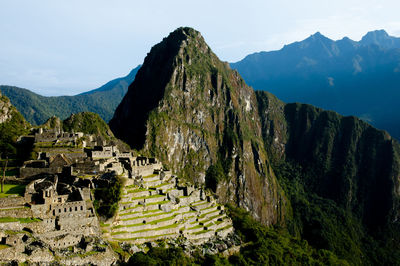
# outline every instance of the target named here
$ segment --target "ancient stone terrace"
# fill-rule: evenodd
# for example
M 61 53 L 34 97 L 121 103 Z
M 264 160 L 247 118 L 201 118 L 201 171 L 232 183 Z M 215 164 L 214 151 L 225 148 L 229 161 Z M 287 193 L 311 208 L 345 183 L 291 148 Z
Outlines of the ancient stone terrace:
M 35 142 L 52 142 L 59 141 L 76 142 L 78 139 L 83 137 L 85 135 L 81 132 L 72 133 L 64 132 L 58 128 L 54 129 L 47 129 L 39 128 L 37 133 L 35 133 Z
M 55 174 L 52 181 L 50 177 L 33 181 L 26 188 L 24 199 L 30 206 L 33 217 L 42 219 L 41 230 L 36 230 L 36 233 L 39 233 L 39 237 L 53 248 L 62 248 L 75 245 L 81 240 L 82 236 L 95 235 L 99 233 L 98 221 L 92 203 L 92 198 L 89 187 L 77 187 L 58 182 L 58 178 Z M 65 192 L 60 194 L 61 190 Z
M 35 135 L 35 147 L 38 153 L 38 159 L 25 162 L 20 169 L 20 177 L 23 179 L 35 178 L 35 176 L 42 174 L 60 174 L 68 167 L 67 171 L 74 175 L 84 177 L 94 177 L 106 172 L 114 171 L 119 175 L 131 178 L 143 174 L 151 174 L 154 168 L 161 169 L 162 165 L 154 158 L 139 157 L 135 157 L 132 152 L 120 152 L 117 146 L 113 145 L 107 145 L 107 141 L 103 140 L 98 140 L 94 135 L 85 135 L 82 133 L 73 133 L 63 132 L 57 129 L 49 130 L 40 129 Z M 80 139 L 79 143 L 76 141 Z
M 103 226 L 104 235 L 110 240 L 138 244 L 165 238 L 177 238 L 181 236 L 186 238 L 196 244 L 201 244 L 208 241 L 214 237 L 224 237 L 228 234 L 233 231 L 232 223 L 230 219 L 226 214 L 223 206 L 218 204 L 213 197 L 204 190 L 196 188 L 192 186 L 178 186 L 179 181 L 177 177 L 172 176 L 170 172 L 156 171 L 157 173 L 129 180 L 123 190 L 123 197 L 119 204 L 119 208 L 118 213 L 113 220 Z

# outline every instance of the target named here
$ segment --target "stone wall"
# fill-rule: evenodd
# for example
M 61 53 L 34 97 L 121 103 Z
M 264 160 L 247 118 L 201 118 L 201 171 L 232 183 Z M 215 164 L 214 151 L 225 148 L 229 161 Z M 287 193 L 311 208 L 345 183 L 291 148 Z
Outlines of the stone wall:
M 24 167 L 20 168 L 20 178 L 26 178 L 34 176 L 41 174 L 53 174 L 60 173 L 62 172 L 62 168 L 35 168 L 27 167 Z
M 46 242 L 53 248 L 64 248 L 78 244 L 81 240 L 82 236 L 80 235 L 76 235 L 66 234 L 64 235 L 63 235 L 48 241 Z
M 0 217 L 4 217 L 21 218 L 28 218 L 32 217 L 33 214 L 30 208 L 24 207 L 20 207 L 18 208 L 0 209 Z
M 25 199 L 22 197 L 7 197 L 5 198 L 0 198 L 0 208 L 10 208 L 14 207 L 23 206 L 25 203 Z
M 86 205 L 84 201 L 77 201 L 73 202 L 66 202 L 62 204 L 57 204 L 51 205 L 50 214 L 52 216 L 68 216 L 72 214 L 86 214 L 87 208 L 86 210 Z

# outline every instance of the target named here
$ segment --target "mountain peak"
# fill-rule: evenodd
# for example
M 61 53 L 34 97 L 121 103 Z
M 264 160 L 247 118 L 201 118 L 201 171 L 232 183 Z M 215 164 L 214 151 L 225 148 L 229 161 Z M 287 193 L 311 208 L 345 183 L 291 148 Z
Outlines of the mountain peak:
M 301 42 L 299 43 L 305 44 L 316 43 L 314 42 L 321 43 L 326 43 L 333 42 L 332 40 L 322 34 L 319 31 L 311 35 L 307 38 Z
M 374 38 L 377 39 L 382 38 L 386 38 L 390 37 L 388 33 L 385 30 L 381 29 L 382 30 L 369 31 L 365 36 L 364 35 L 362 39 Z
M 115 135 L 142 153 L 154 156 L 183 178 L 196 184 L 205 185 L 218 192 L 221 202 L 234 202 L 250 210 L 264 223 L 277 223 L 282 210 L 277 211 L 269 199 L 278 194 L 277 182 L 265 179 L 272 178 L 266 164 L 267 154 L 262 143 L 261 127 L 258 116 L 256 98 L 254 90 L 246 85 L 241 77 L 213 53 L 204 40 L 200 33 L 190 28 L 178 28 L 151 49 L 137 75 L 124 98 L 116 110 L 113 118 L 109 124 Z M 215 171 L 235 181 L 227 182 L 213 178 Z M 245 177 L 245 184 L 253 184 L 247 188 L 239 183 Z M 244 153 L 250 162 L 240 159 Z
M 184 45 L 184 46 L 193 43 L 201 44 L 201 46 L 206 46 L 205 40 L 204 39 L 201 34 L 201 33 L 194 29 L 189 27 L 180 27 L 175 30 L 162 40 L 163 41 L 154 47 L 156 47 L 159 45 L 164 46 L 162 45 L 175 46 L 173 47 Z
M 382 29 L 383 30 L 377 30 L 368 32 L 365 36 L 363 36 L 360 42 L 360 44 L 365 45 L 376 45 L 386 49 L 396 48 L 400 48 L 400 38 L 397 38 L 389 35 L 386 31 Z
M 184 35 L 188 38 L 198 38 L 202 37 L 200 32 L 190 27 L 180 27 L 178 28 L 172 32 L 171 32 L 167 38 L 169 38 L 173 36 L 177 36 Z
M 320 38 L 325 36 L 323 35 L 318 31 L 312 35 L 311 36 Z

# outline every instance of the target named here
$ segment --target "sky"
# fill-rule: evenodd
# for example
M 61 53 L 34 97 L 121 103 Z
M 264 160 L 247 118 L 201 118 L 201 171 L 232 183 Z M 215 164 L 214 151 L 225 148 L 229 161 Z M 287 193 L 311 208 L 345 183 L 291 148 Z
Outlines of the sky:
M 334 40 L 347 36 L 354 40 L 358 40 L 370 30 L 384 29 L 391 35 L 400 37 L 400 1 L 350 0 L 343 1 L 309 0 L 296 1 L 280 0 L 249 0 L 245 1 L 229 0 L 218 0 L 186 1 L 176 0 L 162 1 L 148 0 L 144 1 L 126 0 L 0 0 L 0 85 L 10 85 L 25 88 L 46 96 L 73 95 L 94 89 L 113 79 L 127 75 L 131 69 L 142 63 L 150 48 L 175 29 L 181 26 L 190 26 L 200 31 L 209 45 L 222 61 L 235 62 L 240 60 L 250 53 L 281 49 L 283 45 L 302 40 L 318 31 Z

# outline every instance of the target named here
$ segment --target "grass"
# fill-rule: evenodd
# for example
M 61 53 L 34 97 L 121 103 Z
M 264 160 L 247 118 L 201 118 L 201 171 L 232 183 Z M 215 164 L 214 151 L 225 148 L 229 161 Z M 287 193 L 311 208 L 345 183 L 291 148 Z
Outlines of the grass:
M 217 207 L 217 211 L 218 209 L 218 205 L 213 205 L 215 206 L 210 206 L 203 209 L 199 209 L 202 211 L 205 211 L 212 208 Z
M 119 216 L 123 216 L 137 214 L 143 214 L 155 212 L 162 212 L 162 211 L 157 209 L 155 210 L 149 210 L 141 212 L 133 212 L 123 213 L 119 213 Z M 125 210 L 131 209 L 129 208 Z
M 147 223 L 138 223 L 136 224 L 120 225 L 115 226 L 111 229 L 115 229 L 129 227 L 134 227 L 144 225 L 155 225 L 161 222 L 162 222 L 174 219 L 178 214 L 176 214 L 171 216 L 170 216 Z M 150 230 L 158 230 L 158 228 L 156 229 L 147 229 Z
M 136 193 L 146 191 L 148 191 L 148 189 L 143 188 L 140 188 L 132 190 L 127 190 L 127 194 L 132 193 Z
M 175 223 L 173 224 L 161 227 L 156 228 L 144 229 L 136 231 L 135 231 L 128 232 L 132 234 L 145 232 L 152 231 L 157 231 L 167 229 L 174 228 L 178 226 L 179 225 Z
M 152 198 L 165 197 L 165 195 L 161 195 L 157 194 L 155 195 L 147 196 L 135 197 L 131 199 L 133 200 L 148 199 Z
M 215 224 L 212 222 L 209 223 L 203 226 L 206 227 L 207 227 L 207 228 Z
M 142 177 L 145 179 L 146 178 L 151 178 L 159 175 L 157 174 L 152 174 L 150 175 Z
M 192 206 L 199 206 L 209 203 L 208 201 L 202 200 L 203 201 L 196 202 L 191 205 Z
M 10 247 L 9 245 L 1 244 L 0 245 L 0 250 Z
M 13 195 L 24 196 L 25 190 L 26 185 L 14 184 L 4 184 L 4 188 L 3 193 L 0 193 L 0 198 L 9 197 L 7 196 Z
M 128 233 L 128 231 L 118 231 L 116 232 L 112 232 L 111 235 L 116 235 L 121 234 Z
M 210 222 L 216 218 L 219 217 L 223 218 L 222 217 L 224 216 L 217 214 L 219 215 L 212 216 L 207 218 L 203 220 L 199 220 L 199 222 L 204 224 L 208 222 Z
M 0 217 L 0 223 L 18 222 L 23 223 L 29 223 L 38 222 L 42 220 L 38 218 L 21 218 L 5 217 Z
M 175 235 L 175 233 L 170 233 L 168 234 L 164 234 L 152 236 L 147 237 L 143 237 L 129 238 L 123 239 L 119 238 L 118 240 L 118 238 L 114 238 L 115 240 L 120 241 L 133 241 L 139 239 L 152 239 L 166 236 Z
M 24 206 L 22 207 L 10 208 L 4 209 L 0 209 L 0 212 L 4 211 L 8 211 L 13 210 L 13 211 L 23 209 L 29 209 L 29 207 Z
M 169 214 L 174 213 L 172 211 L 170 212 L 162 212 L 154 214 L 151 214 L 145 215 L 129 218 L 121 219 L 122 221 L 126 221 L 139 219 L 153 217 L 162 215 L 167 214 Z
M 153 186 L 153 188 L 159 188 L 170 184 L 172 183 L 166 182 L 164 183 L 162 183 L 156 186 Z
M 200 215 L 199 218 L 203 218 L 207 215 L 212 213 L 219 212 L 218 208 L 217 210 L 209 211 L 211 212 L 205 213 Z
M 153 205 L 161 205 L 169 202 L 171 201 L 165 200 L 163 201 L 156 202 L 150 203 L 146 203 L 146 206 Z
M 188 229 L 188 230 L 192 230 L 204 227 L 203 225 L 196 225 L 196 226 L 189 228 Z
M 194 235 L 198 235 L 206 233 L 210 231 L 211 230 L 204 230 L 197 232 L 193 233 Z
M 232 227 L 232 225 L 227 225 L 227 226 L 217 229 L 216 232 L 220 232 L 221 231 Z

